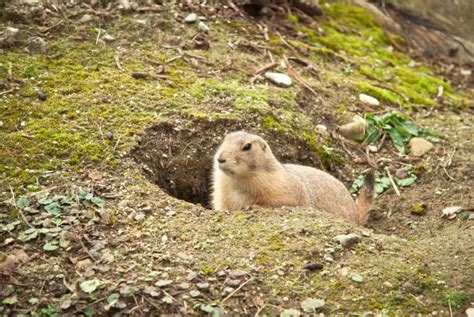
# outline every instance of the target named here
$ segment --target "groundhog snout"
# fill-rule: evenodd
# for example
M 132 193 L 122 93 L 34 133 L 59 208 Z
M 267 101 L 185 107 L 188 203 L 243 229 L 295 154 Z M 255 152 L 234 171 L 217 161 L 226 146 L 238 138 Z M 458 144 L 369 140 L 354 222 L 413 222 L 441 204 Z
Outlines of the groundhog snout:
M 226 162 L 226 159 L 222 157 L 218 157 L 217 159 L 218 163 L 222 163 L 221 164 Z

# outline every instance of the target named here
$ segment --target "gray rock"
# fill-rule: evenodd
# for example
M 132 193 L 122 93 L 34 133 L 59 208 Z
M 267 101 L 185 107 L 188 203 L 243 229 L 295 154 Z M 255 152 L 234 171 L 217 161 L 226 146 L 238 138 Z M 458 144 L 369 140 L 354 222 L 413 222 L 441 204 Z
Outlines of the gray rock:
M 182 289 L 188 289 L 190 288 L 190 284 L 185 282 L 184 282 L 180 284 L 179 283 L 179 287 Z
M 275 84 L 282 87 L 289 87 L 292 85 L 292 81 L 290 77 L 287 75 L 282 73 L 272 72 L 266 72 L 264 75 L 265 79 L 266 78 Z
M 198 18 L 197 14 L 193 13 L 191 13 L 183 20 L 187 23 L 192 23 L 196 22 Z
M 225 287 L 222 292 L 222 295 L 227 295 L 233 292 L 235 289 L 231 287 Z
M 46 53 L 47 49 L 47 44 L 45 40 L 40 37 L 35 37 L 30 41 L 28 45 L 28 49 L 30 52 L 31 53 L 39 53 L 43 54 Z
M 334 258 L 329 254 L 325 254 L 323 258 L 326 262 L 333 262 L 334 260 Z
M 81 24 L 89 22 L 93 20 L 92 16 L 88 14 L 84 14 L 78 21 L 78 23 L 82 23 Z
M 359 116 L 355 116 L 352 122 L 341 126 L 339 128 L 340 133 L 346 138 L 349 139 L 355 140 L 363 138 L 365 136 L 365 132 L 368 125 L 366 121 L 366 120 Z
M 359 241 L 360 243 L 360 237 L 357 235 L 353 233 L 345 235 L 339 235 L 334 237 L 333 240 L 337 241 L 338 242 L 345 248 L 349 248 L 358 243 Z
M 411 139 L 409 143 L 410 147 L 410 153 L 414 156 L 420 157 L 422 156 L 432 149 L 434 146 L 432 143 L 422 138 L 416 137 Z
M 241 284 L 240 280 L 236 279 L 231 279 L 227 278 L 224 283 L 229 286 L 236 287 L 240 285 Z
M 190 272 L 187 276 L 187 280 L 190 281 L 192 281 L 198 277 L 198 274 L 194 272 Z

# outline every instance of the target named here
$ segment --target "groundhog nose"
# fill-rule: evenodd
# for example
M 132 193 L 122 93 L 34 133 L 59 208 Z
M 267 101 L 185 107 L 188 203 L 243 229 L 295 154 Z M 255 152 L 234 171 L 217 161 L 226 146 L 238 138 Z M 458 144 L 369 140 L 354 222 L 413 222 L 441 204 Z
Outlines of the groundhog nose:
M 226 159 L 220 158 L 219 158 L 216 160 L 220 163 L 225 163 L 226 161 Z

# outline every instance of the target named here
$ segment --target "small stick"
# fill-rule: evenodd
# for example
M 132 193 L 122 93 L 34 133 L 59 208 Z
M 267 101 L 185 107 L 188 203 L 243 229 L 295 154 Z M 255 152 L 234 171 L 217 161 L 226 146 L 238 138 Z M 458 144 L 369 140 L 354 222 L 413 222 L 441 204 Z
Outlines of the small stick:
M 121 64 L 120 61 L 119 56 L 117 53 L 114 57 L 116 67 L 121 71 L 124 71 L 124 69 Z
M 115 145 L 114 146 L 113 151 L 115 151 L 116 150 L 118 146 L 122 136 L 120 134 L 119 137 L 118 136 L 117 141 Z
M 449 298 L 448 299 L 448 304 L 450 313 L 450 317 L 453 317 L 452 307 L 451 306 L 451 302 Z
M 101 30 L 102 29 L 98 28 L 98 32 L 96 40 L 96 44 L 95 42 L 96 46 L 98 44 L 101 32 Z
M 195 58 L 200 60 L 206 64 L 209 65 L 213 65 L 213 63 L 206 58 L 202 56 L 194 54 L 188 53 L 190 52 L 185 52 L 184 54 L 185 56 Z
M 80 244 L 83 249 L 94 262 L 96 262 L 96 260 L 92 255 L 88 249 L 86 247 L 82 241 L 82 240 L 76 233 L 75 237 L 76 239 Z
M 302 85 L 316 96 L 317 96 L 317 93 L 311 87 L 300 75 L 291 65 L 288 60 L 286 56 L 284 54 L 283 59 L 284 57 L 284 61 L 288 68 L 288 74 L 290 75 L 297 81 Z
M 271 62 L 273 63 L 267 64 L 267 65 L 262 67 L 256 71 L 254 75 L 250 81 L 252 84 L 256 81 L 258 77 L 261 73 L 274 68 L 278 66 L 278 63 L 273 61 Z
M 146 301 L 156 308 L 157 309 L 159 310 L 157 311 L 161 311 L 163 309 L 161 308 L 155 303 L 151 300 L 146 297 L 143 297 L 145 300 Z
M 108 298 L 107 297 L 106 295 L 105 297 L 103 297 L 89 304 L 82 308 L 80 308 L 76 310 L 73 313 L 72 311 L 72 315 L 74 315 L 79 312 L 84 310 L 85 309 L 94 305 Z
M 74 294 L 76 293 L 74 289 L 66 282 L 65 276 L 63 276 L 63 283 L 70 292 Z
M 168 64 L 174 61 L 182 58 L 183 56 L 184 55 L 180 55 L 173 57 L 169 59 L 164 62 L 166 64 Z
M 251 281 L 253 280 L 253 277 L 247 280 L 247 281 L 243 283 L 235 290 L 231 293 L 225 298 L 222 300 L 222 304 L 223 303 L 229 299 L 242 288 Z
M 25 223 L 26 224 L 31 228 L 34 228 L 28 221 L 22 211 L 16 204 L 16 198 L 13 190 L 11 186 L 10 185 L 10 190 L 12 197 L 14 206 L 18 211 L 21 217 Z
M 399 195 L 400 197 L 400 193 L 398 188 L 392 177 L 390 172 L 389 171 L 388 167 L 385 168 L 385 169 L 389 178 L 390 181 L 398 197 Z
M 262 67 L 255 72 L 255 75 L 257 75 L 261 73 L 274 68 L 278 66 L 278 63 L 277 62 L 273 62 L 269 64 L 263 67 Z
M 14 91 L 14 88 L 8 90 L 1 92 L 0 91 L 0 96 L 5 95 L 9 93 Z

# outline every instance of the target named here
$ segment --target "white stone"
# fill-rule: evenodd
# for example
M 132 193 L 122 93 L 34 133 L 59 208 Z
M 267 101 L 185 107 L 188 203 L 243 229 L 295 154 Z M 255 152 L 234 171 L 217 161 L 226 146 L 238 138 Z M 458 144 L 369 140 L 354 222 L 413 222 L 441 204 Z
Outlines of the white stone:
M 108 34 L 107 34 L 103 36 L 102 39 L 103 40 L 106 42 L 111 42 L 115 40 L 115 37 L 112 36 Z
M 210 29 L 209 28 L 204 22 L 200 21 L 198 24 L 198 29 L 199 31 L 204 33 L 208 33 Z
M 289 87 L 292 85 L 292 81 L 290 77 L 288 75 L 280 73 L 272 72 L 266 72 L 264 75 L 267 79 L 279 86 L 285 87 Z
M 371 106 L 379 106 L 380 104 L 380 102 L 375 98 L 371 96 L 364 94 L 360 94 L 359 97 L 359 99 L 361 102 Z
M 468 308 L 466 311 L 466 313 L 467 317 L 474 317 L 474 308 Z
M 193 13 L 192 13 L 187 16 L 186 17 L 184 20 L 186 23 L 192 23 L 196 22 L 198 18 L 197 14 Z

